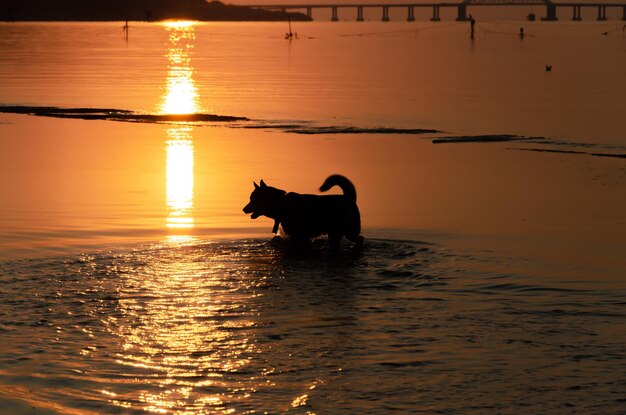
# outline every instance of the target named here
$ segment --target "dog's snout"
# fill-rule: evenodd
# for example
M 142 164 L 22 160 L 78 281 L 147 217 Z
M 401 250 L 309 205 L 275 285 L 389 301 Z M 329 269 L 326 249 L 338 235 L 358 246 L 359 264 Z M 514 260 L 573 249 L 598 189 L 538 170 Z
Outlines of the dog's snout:
M 252 210 L 250 206 L 250 204 L 247 204 L 245 207 L 244 205 L 243 212 L 247 214 L 252 212 Z

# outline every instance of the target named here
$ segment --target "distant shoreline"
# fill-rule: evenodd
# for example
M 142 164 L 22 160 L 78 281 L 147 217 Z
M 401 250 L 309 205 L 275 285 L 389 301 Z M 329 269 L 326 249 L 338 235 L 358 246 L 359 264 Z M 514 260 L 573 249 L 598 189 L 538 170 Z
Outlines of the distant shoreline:
M 103 0 L 92 0 L 88 2 L 77 0 L 56 0 L 43 3 L 37 0 L 0 0 L 0 20 L 7 22 L 112 22 L 117 21 L 154 22 L 170 20 L 225 21 L 285 21 L 289 19 L 296 21 L 308 21 L 313 20 L 305 14 L 281 11 L 273 11 L 244 6 L 228 5 L 219 1 L 191 0 L 129 0 L 125 2 L 119 2 Z
M 159 23 L 171 21 L 181 21 L 204 22 L 208 23 L 213 22 L 279 22 L 284 21 L 285 23 L 288 19 L 286 16 L 283 18 L 278 18 L 272 19 L 268 18 L 262 19 L 245 18 L 237 19 L 202 19 L 183 17 L 174 17 L 155 20 L 125 19 L 44 19 L 4 20 L 0 20 L 0 24 L 23 23 L 112 23 L 116 22 L 143 23 Z M 314 21 L 307 19 L 295 19 L 293 14 L 289 13 L 289 18 L 292 21 Z

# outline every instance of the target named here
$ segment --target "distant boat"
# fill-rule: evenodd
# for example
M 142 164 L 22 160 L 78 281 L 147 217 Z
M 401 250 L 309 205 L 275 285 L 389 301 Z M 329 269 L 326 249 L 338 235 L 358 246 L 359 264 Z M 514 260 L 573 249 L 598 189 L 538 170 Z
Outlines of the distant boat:
M 535 21 L 536 19 L 536 15 L 533 13 L 529 13 L 526 18 L 528 22 L 529 21 Z

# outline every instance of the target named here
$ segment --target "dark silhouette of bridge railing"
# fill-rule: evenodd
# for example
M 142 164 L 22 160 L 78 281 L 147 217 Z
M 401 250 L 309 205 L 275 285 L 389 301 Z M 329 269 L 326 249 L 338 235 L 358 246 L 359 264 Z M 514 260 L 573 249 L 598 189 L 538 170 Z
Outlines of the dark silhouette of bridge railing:
M 389 21 L 389 9 L 394 8 L 405 8 L 407 12 L 407 21 L 415 21 L 415 8 L 432 8 L 433 13 L 430 21 L 440 21 L 440 8 L 457 8 L 457 21 L 470 21 L 467 11 L 468 7 L 479 6 L 483 7 L 490 6 L 546 6 L 546 13 L 542 20 L 547 21 L 558 21 L 557 8 L 572 8 L 573 12 L 572 20 L 581 21 L 581 8 L 598 8 L 597 21 L 607 20 L 607 8 L 621 8 L 623 13 L 621 20 L 626 21 L 626 3 L 619 4 L 613 3 L 603 3 L 605 4 L 579 2 L 557 3 L 547 0 L 465 0 L 459 3 L 441 2 L 419 3 L 396 3 L 362 4 L 355 3 L 321 4 L 310 3 L 292 4 L 276 4 L 248 5 L 248 7 L 272 10 L 293 11 L 305 11 L 308 17 L 313 18 L 313 9 L 331 9 L 331 21 L 339 21 L 338 14 L 339 9 L 356 9 L 356 21 L 364 21 L 364 9 L 380 9 L 382 12 L 381 21 Z

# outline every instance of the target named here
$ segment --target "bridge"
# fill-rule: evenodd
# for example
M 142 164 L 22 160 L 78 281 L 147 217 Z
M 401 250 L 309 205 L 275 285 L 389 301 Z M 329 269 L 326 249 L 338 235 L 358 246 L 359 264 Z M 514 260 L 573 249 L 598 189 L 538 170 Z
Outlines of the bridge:
M 546 13 L 542 20 L 547 21 L 558 21 L 557 8 L 570 8 L 572 12 L 572 21 L 581 21 L 581 8 L 597 8 L 597 21 L 607 20 L 607 8 L 613 8 L 622 9 L 622 16 L 621 20 L 626 21 L 626 3 L 607 3 L 603 4 L 579 2 L 557 3 L 550 0 L 465 0 L 459 3 L 440 2 L 420 3 L 395 3 L 361 4 L 356 3 L 348 4 L 316 4 L 312 3 L 290 4 L 279 4 L 247 5 L 247 7 L 270 10 L 291 11 L 305 11 L 308 17 L 313 18 L 313 9 L 331 9 L 331 21 L 338 21 L 339 9 L 352 9 L 356 11 L 355 17 L 356 21 L 364 21 L 364 9 L 381 9 L 381 20 L 385 22 L 389 21 L 389 9 L 394 8 L 407 9 L 407 22 L 415 21 L 415 8 L 432 8 L 432 16 L 431 21 L 440 21 L 440 8 L 457 8 L 457 21 L 470 21 L 467 10 L 471 6 L 541 6 L 546 7 Z

